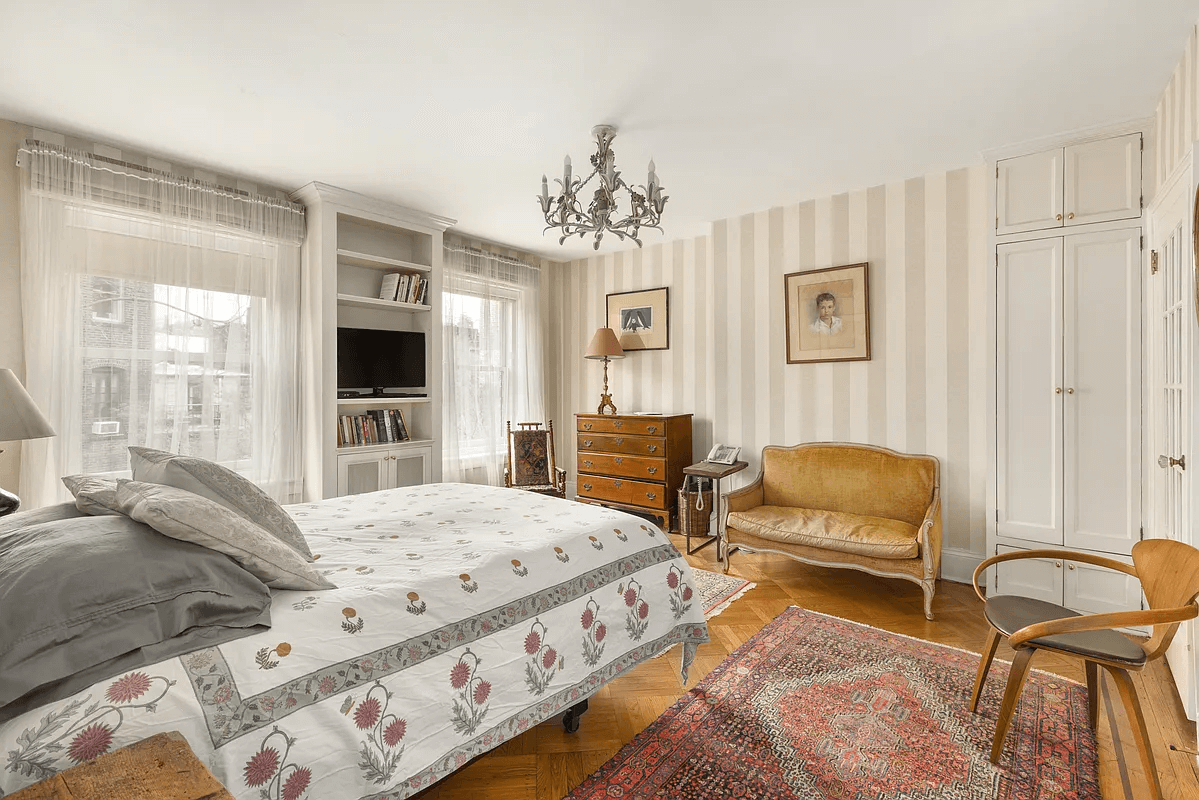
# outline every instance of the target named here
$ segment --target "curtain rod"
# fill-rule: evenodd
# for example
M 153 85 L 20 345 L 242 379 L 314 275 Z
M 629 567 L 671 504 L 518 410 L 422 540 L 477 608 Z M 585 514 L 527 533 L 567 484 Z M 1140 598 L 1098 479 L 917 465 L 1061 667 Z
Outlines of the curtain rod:
M 303 214 L 305 209 L 303 205 L 197 179 L 176 175 L 136 164 L 93 153 L 87 153 L 35 140 L 26 140 L 26 145 L 40 148 L 45 152 L 62 157 L 68 161 L 112 174 L 144 181 L 174 182 L 193 185 L 198 188 L 235 199 L 261 203 Z M 99 161 L 119 167 L 144 172 L 144 176 L 96 165 L 92 161 Z M 22 146 L 18 150 L 17 167 L 23 167 L 21 154 L 35 155 L 35 151 Z
M 457 252 L 484 258 L 489 258 L 513 265 L 538 270 L 540 269 L 540 265 L 534 264 L 511 257 L 475 248 L 463 246 L 454 246 L 443 243 L 443 249 L 452 252 Z

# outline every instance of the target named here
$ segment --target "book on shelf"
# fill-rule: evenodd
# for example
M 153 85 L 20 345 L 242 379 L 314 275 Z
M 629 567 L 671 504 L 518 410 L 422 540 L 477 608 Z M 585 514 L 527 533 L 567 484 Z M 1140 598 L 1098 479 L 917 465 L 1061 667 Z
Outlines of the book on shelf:
M 348 447 L 395 443 L 408 441 L 412 438 L 405 419 L 400 408 L 369 410 L 357 415 L 339 415 L 337 434 L 337 447 Z
M 395 300 L 401 275 L 398 273 L 388 273 L 383 276 L 379 293 L 379 299 L 384 300 Z

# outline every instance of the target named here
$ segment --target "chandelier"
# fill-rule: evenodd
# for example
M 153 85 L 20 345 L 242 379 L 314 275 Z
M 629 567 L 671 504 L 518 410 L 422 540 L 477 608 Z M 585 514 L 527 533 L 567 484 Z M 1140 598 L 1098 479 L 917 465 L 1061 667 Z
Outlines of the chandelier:
M 660 218 L 668 197 L 662 194 L 652 159 L 649 163 L 646 184 L 635 189 L 624 182 L 614 165 L 615 153 L 610 146 L 616 135 L 616 127 L 607 125 L 599 125 L 591 129 L 597 144 L 597 151 L 590 159 L 593 169 L 585 179 L 573 179 L 570 156 L 565 157 L 563 179 L 556 179 L 562 188 L 555 199 L 550 196 L 547 178 L 543 174 L 541 195 L 538 199 L 545 217 L 546 227 L 543 232 L 558 227 L 563 232 L 558 244 L 577 234 L 580 238 L 593 233 L 595 237 L 593 248 L 598 250 L 605 233 L 609 231 L 622 240 L 629 237 L 641 248 L 642 242 L 638 235 L 642 227 L 661 231 Z M 590 182 L 597 177 L 598 183 L 585 210 L 580 202 L 579 195 Z M 617 190 L 623 190 L 628 196 L 629 213 L 622 217 L 617 207 Z

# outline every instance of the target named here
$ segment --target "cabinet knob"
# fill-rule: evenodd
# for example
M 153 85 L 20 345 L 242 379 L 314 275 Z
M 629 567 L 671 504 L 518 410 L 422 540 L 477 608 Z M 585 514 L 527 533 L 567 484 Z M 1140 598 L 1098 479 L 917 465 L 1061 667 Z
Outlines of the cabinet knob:
M 620 429 L 623 425 L 623 421 L 621 420 L 616 420 L 612 423 L 616 429 Z
M 621 487 L 623 482 L 619 480 L 614 480 L 612 485 L 616 488 L 620 488 Z
M 615 457 L 614 459 L 614 463 L 618 466 L 622 465 L 623 463 L 623 458 L 621 457 Z
M 592 423 L 584 423 L 584 430 L 590 431 L 592 429 L 593 425 Z
M 647 429 L 648 433 L 652 435 L 656 433 L 657 431 L 657 427 L 655 426 L 648 426 Z
M 1060 395 L 1061 393 L 1062 395 L 1062 388 L 1060 387 L 1056 387 L 1055 389 L 1055 393 Z
M 1066 394 L 1072 395 L 1075 393 L 1075 389 L 1071 387 L 1066 390 Z
M 648 452 L 652 453 L 657 452 L 655 451 L 659 448 L 655 445 L 649 445 L 648 448 Z
M 648 467 L 647 470 L 650 475 L 654 475 L 657 473 L 658 469 L 657 467 Z
M 585 483 L 584 482 L 583 487 L 585 491 L 591 491 L 593 486 L 589 483 Z
M 1076 569 L 1076 565 L 1072 563 L 1068 565 L 1068 569 L 1070 570 L 1074 570 Z
M 656 493 L 651 492 L 647 492 L 646 495 L 647 498 L 652 501 L 656 499 Z
M 1055 568 L 1061 568 L 1063 562 L 1059 561 L 1055 561 L 1054 564 Z
M 590 468 L 593 466 L 593 462 L 588 460 L 584 460 L 583 464 L 585 468 Z
M 1062 220 L 1062 216 L 1060 213 L 1055 216 L 1056 221 L 1060 221 Z
M 594 444 L 592 440 L 584 440 L 584 447 L 590 447 Z
M 623 438 L 618 438 L 614 440 L 615 445 L 620 446 L 623 444 L 624 440 Z
M 1074 212 L 1070 212 L 1067 217 L 1069 219 L 1073 219 L 1076 217 L 1075 216 Z

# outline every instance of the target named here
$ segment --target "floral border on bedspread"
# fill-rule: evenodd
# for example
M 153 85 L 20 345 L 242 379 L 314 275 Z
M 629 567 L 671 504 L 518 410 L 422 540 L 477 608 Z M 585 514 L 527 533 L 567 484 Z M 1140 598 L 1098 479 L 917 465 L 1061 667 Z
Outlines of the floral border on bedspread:
M 263 693 L 243 699 L 220 648 L 206 648 L 181 658 L 216 747 L 273 724 L 298 711 L 340 693 L 393 674 L 437 656 L 531 620 L 547 612 L 625 579 L 651 566 L 676 560 L 680 556 L 674 545 L 666 544 L 630 555 L 524 597 L 518 601 L 450 624 L 374 651 L 327 666 Z M 685 681 L 689 661 L 685 659 L 682 672 Z
M 472 759 L 517 736 L 571 706 L 589 697 L 611 680 L 630 669 L 682 642 L 683 646 L 683 667 L 684 673 L 692 662 L 698 644 L 693 641 L 684 641 L 689 636 L 703 636 L 703 631 L 692 623 L 678 625 L 673 631 L 656 640 L 630 651 L 575 684 L 512 716 L 449 753 L 440 761 L 385 791 L 362 796 L 359 800 L 400 800 L 435 783 L 463 766 Z

